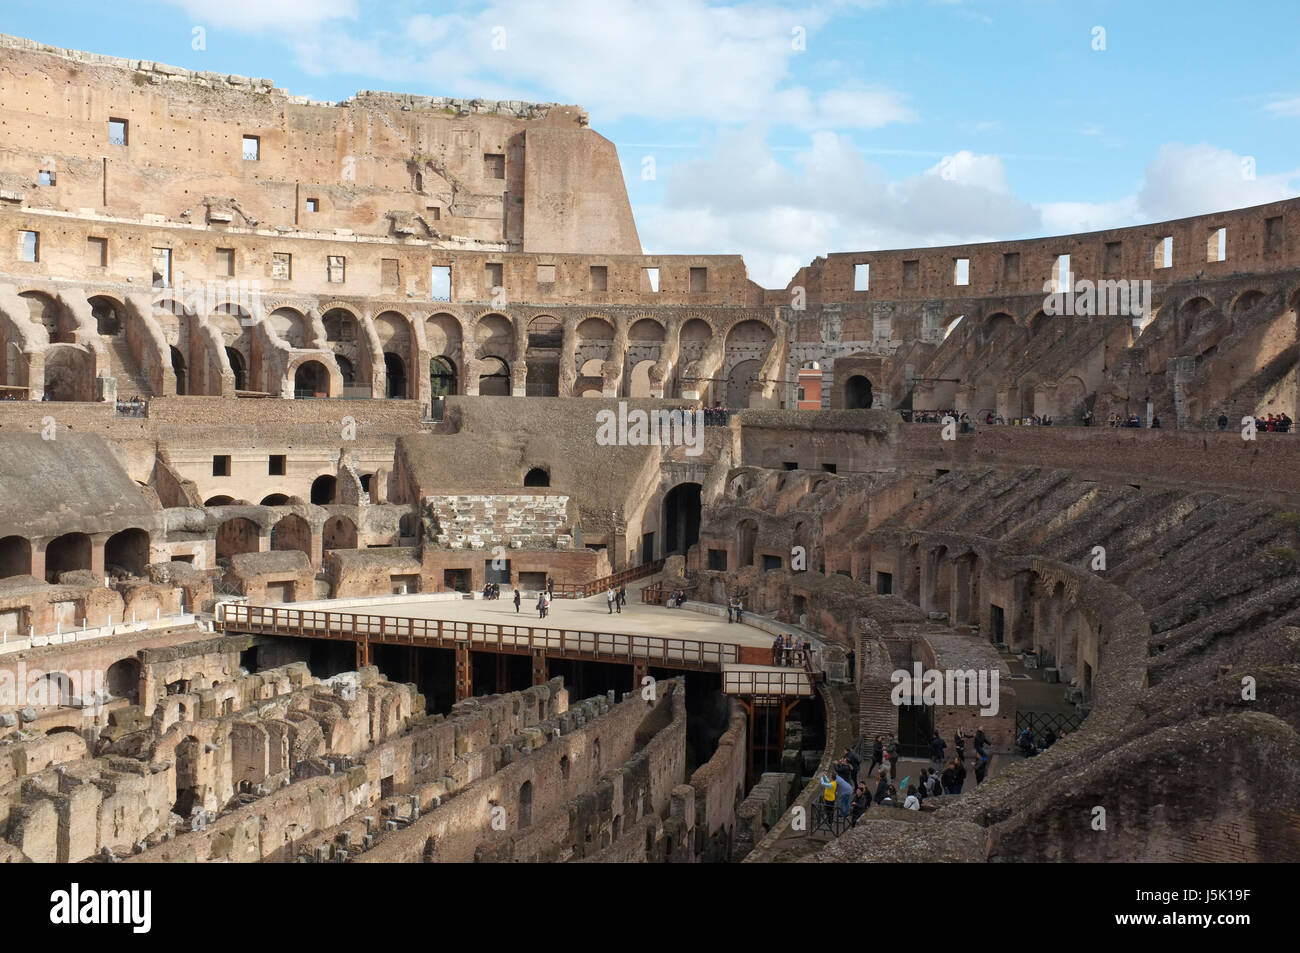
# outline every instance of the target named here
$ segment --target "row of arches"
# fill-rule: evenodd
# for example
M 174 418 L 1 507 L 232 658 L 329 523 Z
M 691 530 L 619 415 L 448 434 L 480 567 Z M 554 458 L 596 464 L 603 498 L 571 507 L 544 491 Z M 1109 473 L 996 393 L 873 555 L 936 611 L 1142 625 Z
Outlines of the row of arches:
M 88 533 L 72 532 L 48 540 L 43 547 L 45 581 L 53 585 L 64 572 L 93 571 L 94 542 Z M 104 543 L 104 571 L 110 575 L 143 576 L 150 557 L 150 539 L 147 530 L 130 528 L 111 535 Z M 35 555 L 38 550 L 31 539 L 17 534 L 0 538 L 0 578 L 32 575 Z

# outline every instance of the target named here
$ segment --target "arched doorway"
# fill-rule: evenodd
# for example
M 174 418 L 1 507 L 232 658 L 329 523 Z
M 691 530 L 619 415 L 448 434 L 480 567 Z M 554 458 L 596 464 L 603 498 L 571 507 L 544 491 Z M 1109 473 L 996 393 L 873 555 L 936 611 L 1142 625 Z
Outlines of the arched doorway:
M 267 506 L 282 506 L 288 504 L 288 496 L 281 493 L 274 493 L 265 497 L 260 501 L 260 505 Z
M 117 303 L 112 299 L 105 296 L 93 296 L 89 300 L 92 316 L 96 322 L 97 333 L 106 336 L 117 335 L 121 330 L 121 324 L 117 312 Z
M 341 516 L 336 516 L 326 522 L 323 532 L 323 551 L 338 549 L 357 549 L 357 528 L 351 519 Z
M 844 403 L 845 409 L 870 409 L 873 404 L 873 391 L 871 383 L 865 376 L 856 375 L 849 378 L 845 385 L 845 399 Z
M 746 360 L 738 363 L 733 367 L 727 378 L 726 405 L 729 410 L 738 410 L 748 408 L 753 385 L 756 381 L 761 368 L 761 363 L 757 360 Z
M 297 550 L 311 556 L 311 531 L 309 523 L 300 516 L 290 514 L 284 517 L 271 528 L 271 550 L 276 551 Z
M 495 357 L 488 357 L 482 361 L 479 377 L 479 393 L 483 396 L 510 396 L 511 388 L 509 369 L 505 361 Z
M 176 379 L 176 395 L 184 395 L 187 393 L 187 386 L 186 363 L 182 353 L 174 346 L 170 346 L 171 363 Z
M 329 388 L 329 377 L 327 369 L 319 361 L 306 361 L 295 370 L 294 397 L 301 399 L 306 398 L 327 397 Z
M 80 570 L 90 571 L 92 563 L 92 545 L 90 537 L 83 533 L 68 533 L 53 540 L 46 546 L 45 559 L 45 571 L 46 581 L 52 584 L 56 583 L 60 574 Z
M 110 665 L 105 674 L 105 686 L 109 694 L 118 698 L 137 699 L 138 693 L 141 667 L 138 660 L 134 658 L 124 658 Z
M 256 523 L 244 517 L 235 517 L 220 524 L 215 541 L 217 559 L 228 558 L 237 554 L 258 552 L 260 531 Z
M 334 502 L 337 481 L 335 475 L 325 474 L 316 478 L 311 485 L 310 502 L 316 505 L 328 505 Z
M 226 347 L 225 351 L 234 377 L 234 388 L 238 391 L 248 390 L 248 385 L 246 367 L 243 356 L 239 351 L 232 347 Z
M 106 542 L 104 555 L 106 572 L 123 571 L 133 576 L 143 576 L 148 562 L 150 541 L 148 533 L 143 529 L 128 529 L 113 535 Z
M 738 557 L 737 569 L 754 564 L 754 552 L 757 535 L 757 525 L 755 520 L 741 520 L 737 527 Z
M 702 485 L 698 483 L 683 483 L 671 489 L 665 497 L 663 507 L 663 545 L 662 552 L 664 556 L 687 552 L 690 546 L 698 542 L 701 516 Z
M 385 352 L 384 357 L 386 376 L 386 398 L 391 399 L 405 399 L 407 395 L 407 384 L 405 364 L 400 356 L 391 352 Z
M 20 536 L 12 535 L 0 539 L 0 578 L 30 574 L 32 563 L 32 547 L 29 540 Z
M 445 357 L 435 357 L 430 359 L 430 365 L 429 369 L 431 390 L 432 399 L 444 398 L 455 394 L 457 381 L 456 371 L 450 359 Z
M 550 487 L 550 475 L 548 471 L 543 468 L 536 467 L 529 470 L 525 476 L 524 481 L 524 487 Z

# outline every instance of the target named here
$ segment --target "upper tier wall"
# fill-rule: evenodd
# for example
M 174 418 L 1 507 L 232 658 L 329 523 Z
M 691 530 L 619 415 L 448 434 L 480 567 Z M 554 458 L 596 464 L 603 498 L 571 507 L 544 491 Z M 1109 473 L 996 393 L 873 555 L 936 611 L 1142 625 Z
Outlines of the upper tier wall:
M 1150 280 L 1157 289 L 1177 281 L 1220 277 L 1243 272 L 1271 272 L 1300 266 L 1300 198 L 1263 205 L 1140 226 L 1025 240 L 910 249 L 833 253 L 799 270 L 785 290 L 766 292 L 766 303 L 789 307 L 796 288 L 804 288 L 808 308 L 827 302 L 864 303 L 1046 294 L 1045 286 L 1054 279 L 1058 256 L 1069 255 L 1069 270 L 1074 279 Z M 1156 268 L 1156 244 L 1172 237 L 1172 265 Z M 1219 228 L 1226 229 L 1226 257 L 1211 261 L 1210 245 Z M 855 265 L 868 264 L 867 290 L 855 290 Z M 956 263 L 960 258 L 968 261 L 967 284 L 957 285 Z
M 0 36 L 0 132 L 9 146 L 0 156 L 0 198 L 50 208 L 136 218 L 155 214 L 166 220 L 257 225 L 270 228 L 349 229 L 368 234 L 389 234 L 403 228 L 435 241 L 450 239 L 562 251 L 641 251 L 615 148 L 589 128 L 582 107 L 363 93 L 341 104 L 317 103 L 276 90 L 269 80 L 183 70 L 146 61 L 126 60 L 41 46 L 21 38 Z

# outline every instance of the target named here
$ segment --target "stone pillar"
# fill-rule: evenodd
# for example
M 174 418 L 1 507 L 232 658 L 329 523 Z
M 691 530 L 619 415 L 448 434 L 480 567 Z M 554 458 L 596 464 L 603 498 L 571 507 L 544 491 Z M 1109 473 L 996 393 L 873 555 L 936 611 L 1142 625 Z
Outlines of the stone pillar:
M 461 701 L 473 697 L 472 670 L 470 644 L 466 642 L 457 642 L 455 650 L 455 701 Z

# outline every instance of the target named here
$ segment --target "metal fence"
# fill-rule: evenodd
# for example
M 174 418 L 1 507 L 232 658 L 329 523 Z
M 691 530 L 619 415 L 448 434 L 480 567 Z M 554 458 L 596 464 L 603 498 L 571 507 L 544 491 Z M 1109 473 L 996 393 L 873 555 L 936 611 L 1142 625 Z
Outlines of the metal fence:
M 1063 732 L 1073 732 L 1080 727 L 1086 716 L 1075 713 L 1051 713 L 1027 711 L 1016 711 L 1016 730 L 1017 736 L 1025 729 L 1030 730 L 1036 737 L 1050 729 L 1059 735 Z

